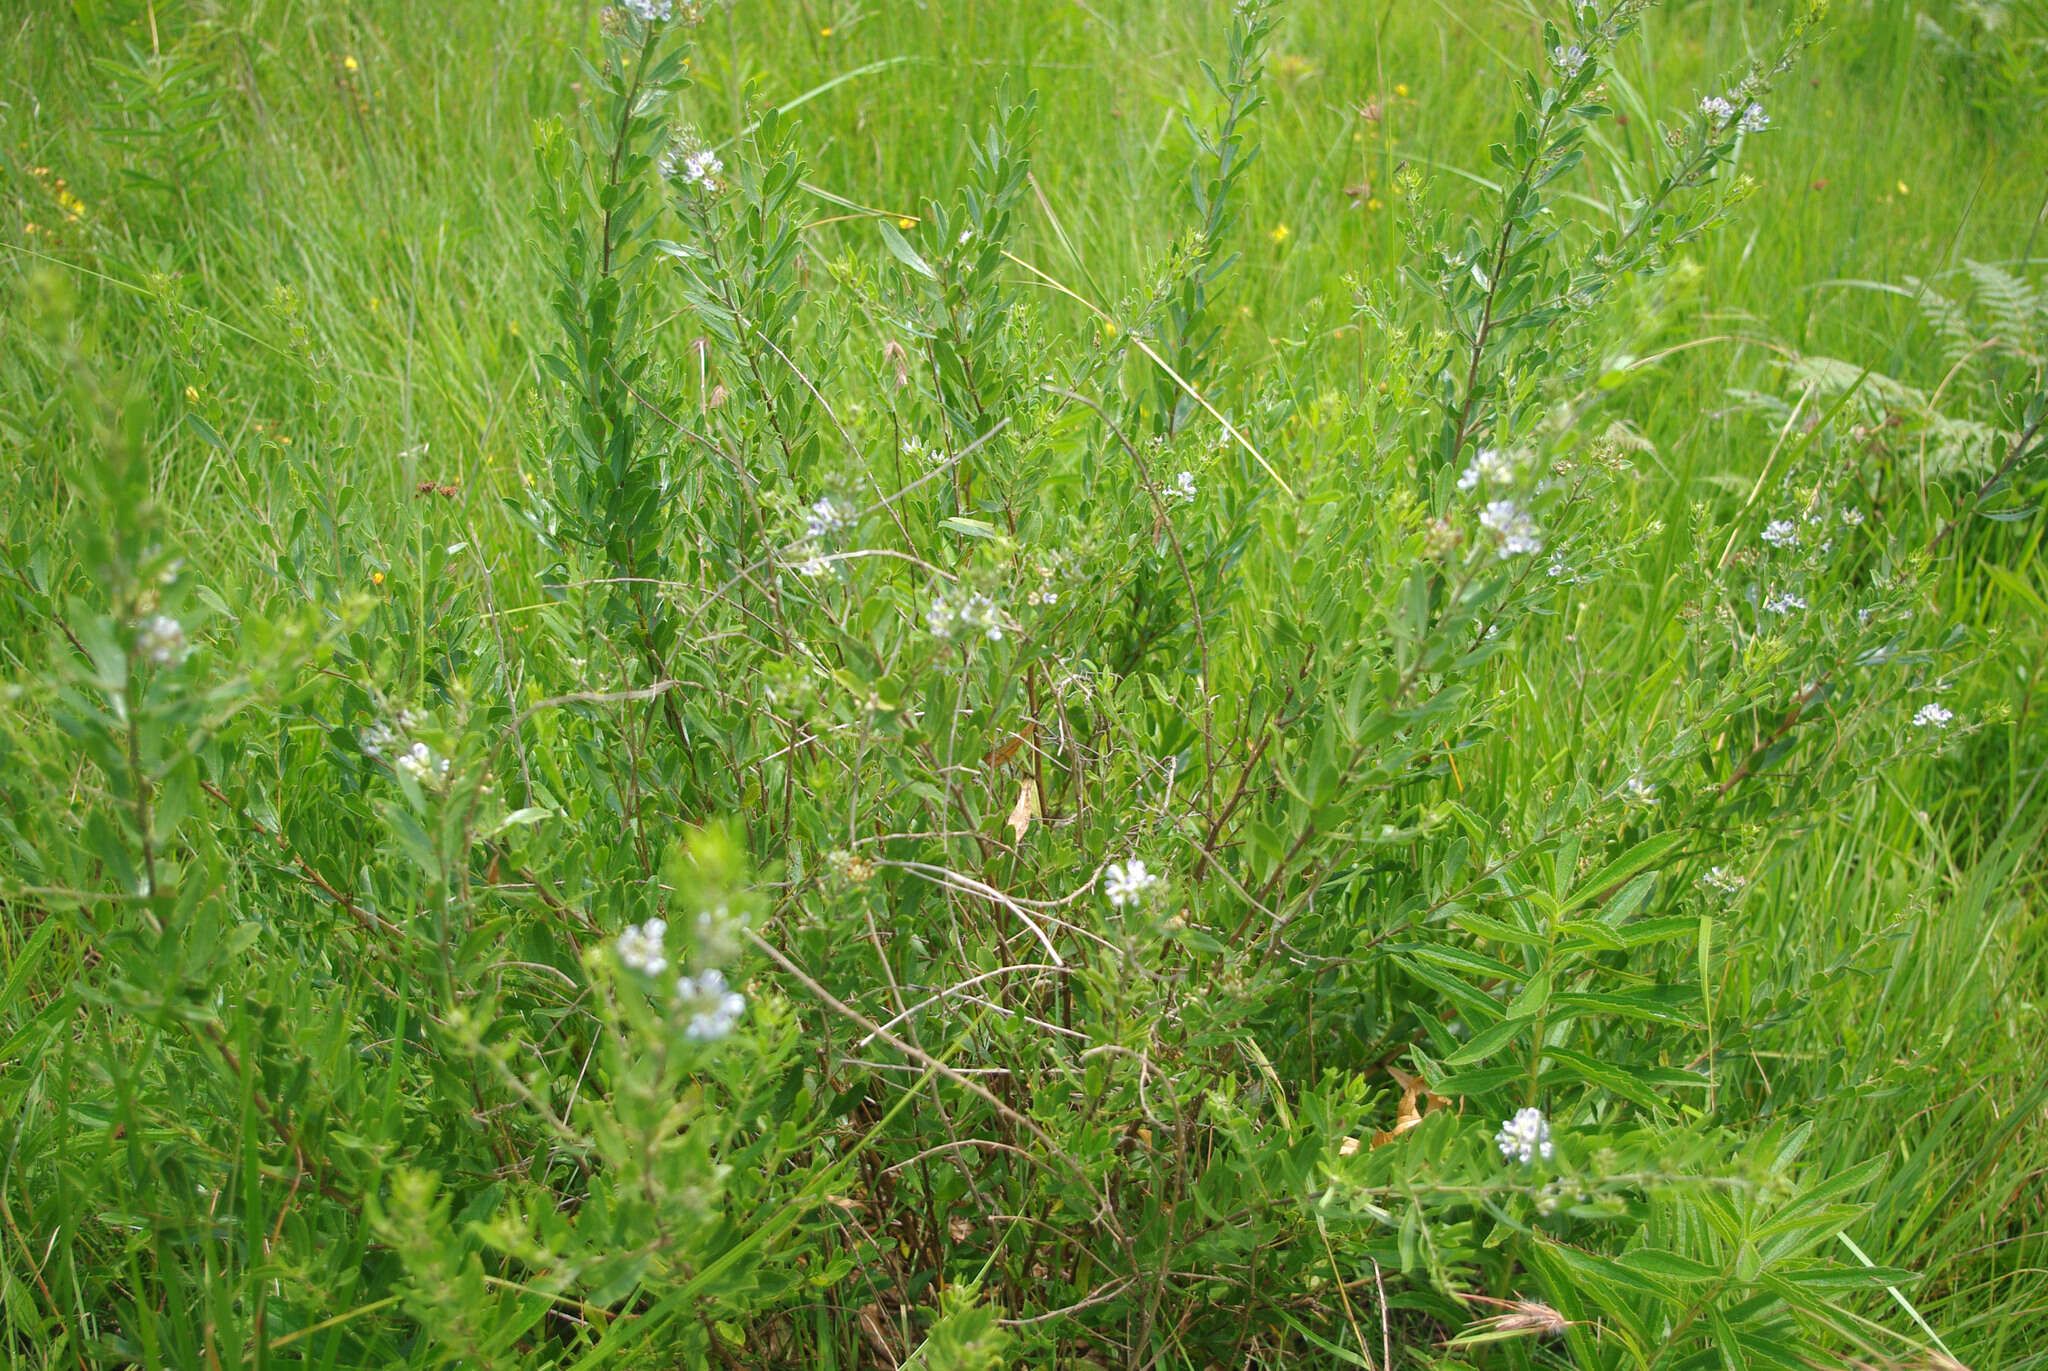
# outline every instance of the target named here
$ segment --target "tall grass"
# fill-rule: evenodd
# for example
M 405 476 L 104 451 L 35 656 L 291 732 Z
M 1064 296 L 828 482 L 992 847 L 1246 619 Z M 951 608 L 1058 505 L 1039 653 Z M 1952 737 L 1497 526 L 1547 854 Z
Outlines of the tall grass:
M 6 698 L 0 721 L 0 1319 L 10 1366 L 2040 1366 L 2048 1312 L 2039 705 L 2048 146 L 2031 124 L 2048 21 L 2040 6 L 1844 6 L 1813 30 L 1781 5 L 1284 4 L 683 4 L 656 23 L 576 1 L 81 0 L 21 10 L 0 33 L 0 461 Z M 1700 114 L 1700 99 L 1762 72 L 1768 132 Z M 1529 1108 L 1554 1146 L 1504 1159 Z M 1532 521 L 1540 553 L 1500 541 L 1510 513 Z

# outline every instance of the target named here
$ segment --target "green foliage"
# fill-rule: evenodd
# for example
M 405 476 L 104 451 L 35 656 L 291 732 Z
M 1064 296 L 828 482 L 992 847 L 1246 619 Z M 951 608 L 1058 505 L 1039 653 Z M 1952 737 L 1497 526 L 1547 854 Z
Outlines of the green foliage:
M 1699 302 L 1727 276 L 1822 17 L 1804 9 L 1699 63 L 1644 0 L 1569 5 L 1508 36 L 1517 75 L 1443 104 L 1444 141 L 1395 165 L 1388 17 L 1374 32 L 1373 96 L 1332 116 L 1300 98 L 1324 7 L 1086 18 L 1177 42 L 1150 75 L 1175 113 L 1115 192 L 1108 116 L 1077 167 L 1065 118 L 1087 62 L 927 70 L 909 17 L 864 16 L 880 55 L 781 92 L 842 24 L 687 3 L 491 12 L 491 39 L 428 34 L 464 101 L 383 78 L 409 10 L 310 5 L 302 34 L 272 41 L 252 7 L 98 2 L 13 36 L 77 125 L 9 124 L 27 159 L 0 368 L 9 469 L 0 735 L 0 1100 L 13 1120 L 0 1173 L 0 1306 L 20 1365 L 326 1367 L 1552 1365 L 1659 1371 L 1941 1357 L 2027 1365 L 2000 1315 L 2047 1301 L 2043 1240 L 2018 1198 L 2040 1170 L 2039 738 L 2045 290 L 2030 264 L 1984 252 L 1851 297 L 1900 331 L 1888 354 L 1851 329 L 1709 366 Z M 865 153 L 820 108 L 902 60 L 938 90 Z M 320 157 L 375 189 L 371 227 L 322 200 L 263 237 L 274 178 Z M 1278 178 L 1318 176 L 1352 140 L 1378 184 L 1268 229 Z M 1076 16 L 1024 3 L 996 18 L 1056 53 Z M 1319 233 L 1349 245 L 1308 288 L 1286 274 Z

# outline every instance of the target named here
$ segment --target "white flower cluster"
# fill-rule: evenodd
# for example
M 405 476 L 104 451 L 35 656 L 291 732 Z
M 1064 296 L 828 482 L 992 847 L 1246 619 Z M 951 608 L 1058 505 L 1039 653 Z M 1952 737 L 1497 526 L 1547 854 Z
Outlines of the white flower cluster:
M 1946 728 L 1953 720 L 1953 712 L 1936 702 L 1929 702 L 1921 707 L 1911 719 L 1915 727 L 1939 729 Z
M 1055 549 L 1037 563 L 1038 585 L 1026 594 L 1026 603 L 1033 607 L 1052 607 L 1058 604 L 1060 595 L 1057 584 L 1070 576 L 1068 554 L 1062 549 Z
M 675 1010 L 689 1015 L 684 1034 L 693 1041 L 710 1042 L 728 1036 L 745 1010 L 745 997 L 729 985 L 723 971 L 714 964 L 696 974 L 679 976 L 674 987 Z M 653 917 L 639 926 L 629 926 L 618 935 L 613 948 L 622 964 L 634 972 L 653 978 L 669 971 L 671 963 L 665 943 L 667 922 Z M 735 951 L 730 938 L 730 921 L 725 905 L 699 913 L 697 921 L 698 957 L 714 961 L 728 959 Z
M 1747 134 L 1760 133 L 1769 129 L 1770 117 L 1759 103 L 1743 98 L 1738 125 L 1740 131 Z M 1733 100 L 1716 95 L 1705 97 L 1700 104 L 1700 110 L 1718 127 L 1737 117 L 1738 107 Z
M 1494 448 L 1484 448 L 1478 450 L 1456 482 L 1457 489 L 1470 492 L 1482 484 L 1509 484 L 1516 480 L 1520 463 L 1513 453 Z
M 679 181 L 687 187 L 715 190 L 723 167 L 722 161 L 711 148 L 702 144 L 694 135 L 686 133 L 678 137 L 663 155 L 659 164 L 659 171 L 666 180 Z
M 1554 1149 L 1549 1125 L 1540 1109 L 1529 1107 L 1520 1110 L 1511 1118 L 1505 1121 L 1495 1137 L 1495 1142 L 1505 1160 L 1527 1165 L 1540 1158 L 1547 1161 L 1552 1158 Z
M 665 920 L 657 917 L 637 926 L 629 926 L 619 934 L 615 947 L 620 961 L 630 969 L 645 975 L 654 976 L 662 974 L 669 965 L 664 946 L 667 925 Z
M 170 666 L 181 662 L 190 651 L 186 636 L 179 621 L 159 613 L 138 624 L 134 644 L 134 651 L 144 659 L 158 666 Z
M 665 22 L 671 18 L 673 13 L 673 0 L 622 0 L 624 7 L 643 23 Z
M 1787 591 L 1780 591 L 1774 593 L 1763 601 L 1761 608 L 1765 613 L 1781 615 L 1808 609 L 1808 602 L 1798 594 Z
M 441 756 L 424 742 L 414 741 L 407 750 L 398 756 L 394 764 L 395 768 L 422 785 L 432 784 L 446 779 L 451 770 L 450 759 Z
M 695 977 L 684 976 L 676 983 L 679 1003 L 691 1016 L 685 1031 L 688 1038 L 694 1041 L 715 1041 L 728 1035 L 745 1009 L 745 996 L 730 988 L 722 971 L 714 967 L 705 970 Z
M 1498 542 L 1498 556 L 1503 559 L 1519 555 L 1541 553 L 1543 546 L 1540 529 L 1529 512 L 1513 500 L 1504 499 L 1491 502 L 1481 511 L 1480 525 L 1493 534 Z
M 1748 885 L 1748 878 L 1718 865 L 1711 868 L 1701 879 L 1702 886 L 1726 895 L 1732 896 L 1740 894 Z
M 710 909 L 700 910 L 693 924 L 699 960 L 723 964 L 735 958 L 740 950 L 737 930 L 746 926 L 748 921 L 745 917 L 734 918 L 726 904 L 722 903 Z
M 819 499 L 812 504 L 806 514 L 806 536 L 813 540 L 824 538 L 847 527 L 851 521 L 849 515 L 828 496 Z
M 1176 483 L 1168 492 L 1169 498 L 1184 504 L 1192 504 L 1197 497 L 1197 486 L 1191 471 L 1182 470 L 1178 475 Z
M 947 453 L 940 447 L 925 444 L 921 439 L 911 436 L 904 439 L 901 445 L 902 454 L 907 458 L 934 467 L 942 466 L 948 459 Z
M 1584 67 L 1589 59 L 1589 55 L 1582 46 L 1575 44 L 1567 46 L 1555 48 L 1550 53 L 1551 60 L 1563 76 L 1569 79 L 1576 76 Z
M 957 601 L 946 595 L 936 597 L 927 612 L 926 621 L 930 632 L 938 638 L 950 640 L 957 633 L 972 634 L 978 632 L 994 642 L 1004 638 L 1005 628 L 1001 610 L 988 595 L 974 592 Z
M 1800 540 L 1798 525 L 1791 520 L 1777 519 L 1770 522 L 1760 535 L 1763 541 L 1776 548 L 1785 549 L 1796 547 Z
M 422 786 L 444 783 L 452 769 L 451 762 L 426 743 L 409 737 L 425 722 L 422 715 L 410 709 L 400 709 L 389 723 L 379 721 L 357 731 L 358 742 L 364 754 L 372 760 L 384 762 Z
M 1134 858 L 1126 863 L 1112 863 L 1106 869 L 1104 879 L 1104 894 L 1115 908 L 1140 905 L 1162 882 L 1162 876 L 1149 872 L 1143 860 Z
M 1841 509 L 1839 517 L 1844 525 L 1850 527 L 1857 527 L 1863 524 L 1865 520 L 1864 512 L 1860 508 L 1849 506 Z
M 1639 772 L 1631 775 L 1623 785 L 1622 796 L 1625 802 L 1630 805 L 1646 808 L 1654 806 L 1657 800 L 1655 785 L 1648 781 Z

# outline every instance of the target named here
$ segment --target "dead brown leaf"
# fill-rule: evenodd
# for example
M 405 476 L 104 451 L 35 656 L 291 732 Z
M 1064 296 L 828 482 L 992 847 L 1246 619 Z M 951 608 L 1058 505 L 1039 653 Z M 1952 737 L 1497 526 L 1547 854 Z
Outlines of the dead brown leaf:
M 1032 821 L 1040 812 L 1035 783 L 1028 776 L 1020 785 L 1017 799 L 1007 821 L 1017 841 L 1022 841 Z
M 1428 1110 L 1448 1107 L 1452 1101 L 1447 1097 L 1428 1092 L 1425 1081 L 1390 1063 L 1385 1068 L 1402 1092 L 1397 1108 L 1396 1122 L 1391 1130 L 1375 1133 L 1372 1145 L 1376 1148 L 1394 1141 L 1403 1134 L 1419 1125 Z

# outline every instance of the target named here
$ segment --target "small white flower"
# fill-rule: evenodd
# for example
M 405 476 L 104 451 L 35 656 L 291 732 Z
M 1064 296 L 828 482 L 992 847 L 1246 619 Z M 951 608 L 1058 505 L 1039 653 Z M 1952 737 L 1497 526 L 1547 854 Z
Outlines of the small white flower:
M 851 519 L 828 497 L 821 497 L 810 506 L 806 516 L 806 532 L 808 538 L 814 540 L 823 538 L 846 527 Z
M 1840 519 L 1845 526 L 1854 527 L 1862 525 L 1865 520 L 1864 512 L 1859 508 L 1851 506 L 1843 508 L 1840 512 Z
M 1639 773 L 1631 775 L 1623 785 L 1623 798 L 1629 804 L 1648 808 L 1656 804 L 1656 786 L 1648 781 Z
M 621 962 L 633 971 L 652 976 L 663 974 L 669 964 L 664 947 L 666 921 L 660 918 L 651 918 L 644 925 L 628 926 L 616 939 L 615 950 Z
M 1140 904 L 1152 890 L 1161 884 L 1162 878 L 1148 871 L 1142 859 L 1133 858 L 1127 863 L 1112 863 L 1106 869 L 1104 879 L 1104 892 L 1114 908 Z
M 1916 727 L 1941 729 L 1947 727 L 1954 717 L 1952 712 L 1937 702 L 1929 702 L 1921 707 L 1913 717 L 1912 722 Z
M 446 777 L 451 769 L 449 760 L 440 756 L 424 742 L 414 742 L 406 751 L 400 754 L 394 765 L 418 783 L 424 785 Z
M 664 178 L 681 182 L 686 186 L 714 190 L 723 168 L 722 161 L 712 149 L 698 141 L 694 135 L 686 133 L 678 138 L 663 155 L 659 164 L 659 171 Z
M 1499 539 L 1498 556 L 1503 559 L 1518 555 L 1538 553 L 1542 551 L 1540 531 L 1530 514 L 1510 499 L 1490 502 L 1480 513 L 1480 524 Z
M 1778 592 L 1763 600 L 1762 609 L 1765 613 L 1784 615 L 1795 611 L 1802 611 L 1808 608 L 1808 603 L 1803 597 L 1791 592 Z
M 1511 1118 L 1505 1121 L 1494 1139 L 1504 1159 L 1527 1165 L 1540 1158 L 1548 1162 L 1554 1151 L 1549 1124 L 1540 1109 L 1529 1107 L 1520 1110 Z
M 1740 131 L 1746 134 L 1755 134 L 1768 130 L 1771 118 L 1759 103 L 1753 101 L 1748 103 L 1744 109 L 1739 125 Z
M 1711 867 L 1701 879 L 1701 885 L 1724 894 L 1732 896 L 1741 893 L 1748 883 L 1748 878 L 1719 866 Z
M 950 639 L 960 630 L 978 631 L 991 641 L 1003 640 L 1006 628 L 1001 610 L 987 594 L 976 593 L 957 604 L 945 595 L 936 597 L 927 612 L 926 620 L 929 632 L 942 639 Z
M 386 751 L 400 740 L 391 728 L 381 722 L 377 722 L 358 730 L 358 742 L 364 754 L 374 760 L 384 760 Z
M 1175 485 L 1169 492 L 1170 498 L 1176 499 L 1182 503 L 1191 503 L 1196 499 L 1197 489 L 1195 479 L 1191 472 L 1183 470 L 1179 473 Z
M 900 446 L 904 457 L 935 467 L 942 466 L 947 460 L 947 455 L 942 448 L 935 446 L 928 446 L 914 436 L 905 438 Z
M 673 0 L 622 0 L 624 7 L 643 23 L 650 23 L 666 21 L 671 18 L 673 11 Z
M 1724 124 L 1734 117 L 1736 112 L 1735 107 L 1731 102 L 1720 96 L 1708 96 L 1701 100 L 1700 109 L 1716 125 Z
M 799 575 L 813 579 L 826 576 L 830 573 L 832 564 L 824 557 L 812 557 L 796 564 L 795 568 Z
M 1470 491 L 1482 484 L 1506 484 L 1515 481 L 1518 464 L 1513 454 L 1499 449 L 1483 448 L 1476 452 L 1473 460 L 1461 474 L 1456 483 L 1458 490 Z
M 135 639 L 135 651 L 146 660 L 158 666 L 170 666 L 182 661 L 190 650 L 185 634 L 177 620 L 160 614 L 141 621 Z
M 694 1041 L 715 1041 L 728 1035 L 745 1009 L 745 997 L 729 987 L 722 971 L 712 967 L 694 977 L 684 976 L 677 981 L 677 995 L 682 1007 L 692 1014 L 685 1031 L 688 1038 Z
M 1584 67 L 1589 58 L 1583 47 L 1576 44 L 1553 49 L 1550 54 L 1551 60 L 1560 72 L 1567 78 L 1575 77 Z
M 1782 549 L 1796 547 L 1799 542 L 1799 531 L 1797 525 L 1791 520 L 1780 519 L 1771 521 L 1765 528 L 1761 535 L 1762 540 L 1775 547 Z
M 697 958 L 701 961 L 716 963 L 728 962 L 738 956 L 741 949 L 739 934 L 750 922 L 745 914 L 735 917 L 725 903 L 719 903 L 715 907 L 699 911 L 693 923 Z

